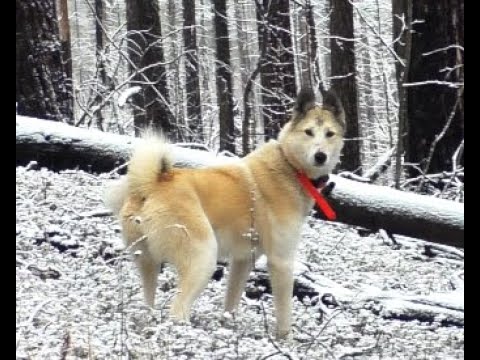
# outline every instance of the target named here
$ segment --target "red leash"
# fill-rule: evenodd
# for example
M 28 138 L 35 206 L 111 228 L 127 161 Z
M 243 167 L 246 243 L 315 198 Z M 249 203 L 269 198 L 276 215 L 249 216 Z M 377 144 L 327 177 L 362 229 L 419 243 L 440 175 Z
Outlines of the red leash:
M 323 196 L 313 185 L 311 181 L 305 174 L 301 172 L 297 172 L 297 177 L 303 187 L 315 201 L 319 207 L 321 211 L 325 214 L 326 218 L 331 221 L 336 220 L 336 213 L 331 207 Z

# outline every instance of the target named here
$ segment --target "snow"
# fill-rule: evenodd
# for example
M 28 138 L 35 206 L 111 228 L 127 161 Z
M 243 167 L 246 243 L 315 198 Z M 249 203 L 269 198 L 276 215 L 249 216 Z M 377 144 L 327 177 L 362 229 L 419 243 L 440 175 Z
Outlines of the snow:
M 224 315 L 222 306 L 226 285 L 226 276 L 219 281 L 212 281 L 194 306 L 191 324 L 179 324 L 168 320 L 168 304 L 175 292 L 176 274 L 169 266 L 160 274 L 155 310 L 150 310 L 144 305 L 139 280 L 131 257 L 123 251 L 118 222 L 105 214 L 101 201 L 104 187 L 110 179 L 107 175 L 95 176 L 83 172 L 65 171 L 58 174 L 45 170 L 28 170 L 24 167 L 16 168 L 16 359 L 58 359 L 66 352 L 66 359 L 233 359 L 324 359 L 447 359 L 464 358 L 464 328 L 460 326 L 444 326 L 443 321 L 450 311 L 455 318 L 464 313 L 463 287 L 458 285 L 464 270 L 463 262 L 439 255 L 432 258 L 425 256 L 413 242 L 395 250 L 377 234 L 360 237 L 355 227 L 310 219 L 304 228 L 296 269 L 297 276 L 307 272 L 321 293 L 331 293 L 341 305 L 321 316 L 322 303 L 293 301 L 294 331 L 291 339 L 277 342 L 271 338 L 274 322 L 272 298 L 266 295 L 261 300 L 243 299 L 239 313 L 233 316 Z M 426 309 L 433 303 L 443 303 L 447 308 L 434 322 L 404 321 L 388 318 L 392 314 L 405 311 L 405 304 L 421 305 Z M 379 302 L 378 297 L 387 296 L 384 301 Z M 58 273 L 58 278 L 48 275 Z

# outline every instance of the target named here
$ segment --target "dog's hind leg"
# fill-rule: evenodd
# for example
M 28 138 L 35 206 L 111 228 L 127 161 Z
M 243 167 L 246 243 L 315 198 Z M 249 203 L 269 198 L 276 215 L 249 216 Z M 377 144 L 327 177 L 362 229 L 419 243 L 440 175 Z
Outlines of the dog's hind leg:
M 235 311 L 239 303 L 247 280 L 251 269 L 251 259 L 236 259 L 232 258 L 231 261 L 230 272 L 225 302 L 225 310 L 229 312 Z
M 206 286 L 212 275 L 216 267 L 217 255 L 217 243 L 210 225 L 209 224 L 195 234 L 194 230 L 188 232 L 192 239 L 183 242 L 179 245 L 185 248 L 185 251 L 181 251 L 175 262 L 179 277 L 179 287 L 178 292 L 172 304 L 171 311 L 174 318 L 181 320 L 188 321 L 190 316 L 191 306 Z M 186 226 L 187 230 L 190 228 Z
M 157 285 L 158 273 L 158 266 L 147 252 L 143 252 L 137 257 L 136 262 L 142 281 L 144 297 L 146 304 L 151 307 L 154 307 L 155 295 Z
M 146 304 L 151 307 L 154 307 L 155 293 L 157 284 L 158 270 L 159 263 L 155 261 L 148 249 L 147 238 L 141 228 L 141 216 L 137 216 L 139 215 L 142 202 L 135 198 L 130 198 L 122 210 L 122 225 L 125 244 L 134 255 L 136 264 L 142 281 L 144 297 Z

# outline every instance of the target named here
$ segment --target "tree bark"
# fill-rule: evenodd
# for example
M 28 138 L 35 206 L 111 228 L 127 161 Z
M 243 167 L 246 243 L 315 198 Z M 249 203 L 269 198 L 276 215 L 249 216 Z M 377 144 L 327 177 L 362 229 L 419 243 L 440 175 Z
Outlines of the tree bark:
M 393 28 L 394 50 L 403 61 L 403 64 L 396 60 L 396 74 L 399 104 L 398 113 L 398 123 L 397 144 L 395 174 L 395 187 L 399 190 L 401 180 L 403 173 L 403 162 L 406 151 L 408 153 L 407 147 L 408 145 L 406 140 L 408 119 L 407 108 L 408 110 L 408 97 L 407 95 L 408 89 L 403 87 L 403 84 L 407 82 L 410 64 L 411 52 L 411 47 L 412 41 L 410 28 L 412 20 L 412 0 L 392 0 Z
M 187 122 L 190 133 L 188 137 L 188 141 L 204 142 L 202 121 L 200 87 L 200 82 L 198 60 L 198 54 L 196 30 L 195 11 L 195 1 L 187 0 L 183 0 L 183 7 L 184 23 L 183 32 L 185 52 L 185 65 L 187 108 Z
M 329 201 L 337 213 L 338 221 L 375 230 L 384 229 L 392 233 L 415 237 L 438 243 L 464 248 L 464 204 L 395 190 L 385 187 L 364 184 L 333 176 L 332 180 L 337 183 Z M 91 130 L 74 128 L 64 124 L 53 124 L 37 119 L 17 117 L 16 142 L 17 165 L 26 164 L 31 160 L 37 161 L 40 165 L 47 166 L 55 170 L 78 167 L 82 169 L 98 172 L 109 171 L 128 160 L 133 145 L 139 140 L 133 138 Z M 225 163 L 225 158 L 215 156 L 210 153 L 178 147 L 174 154 L 177 166 L 196 167 Z
M 423 85 L 410 87 L 407 94 L 408 100 L 408 141 L 406 160 L 411 163 L 420 163 L 423 172 L 438 173 L 452 168 L 451 158 L 454 152 L 464 137 L 464 105 L 463 84 L 456 87 L 451 87 L 443 85 Z M 441 0 L 436 2 L 418 1 L 412 1 L 412 18 L 420 21 L 413 25 L 411 61 L 409 69 L 407 82 L 414 83 L 432 80 L 460 83 L 464 82 L 463 58 L 464 34 L 464 0 Z M 431 146 L 449 118 L 454 113 L 454 117 L 450 127 L 437 147 L 429 165 L 426 160 L 429 156 Z M 419 174 L 415 169 L 410 168 L 410 174 L 414 176 Z M 461 100 L 457 106 L 457 97 Z
M 341 164 L 341 168 L 349 171 L 355 171 L 359 169 L 361 165 L 360 148 L 360 137 L 358 111 L 358 100 L 354 43 L 354 34 L 353 7 L 349 0 L 331 0 L 331 4 L 332 8 L 330 21 L 331 47 L 331 63 L 332 87 L 336 92 L 342 101 L 345 111 L 347 126 L 346 138 L 349 139 L 345 144 Z
M 95 0 L 95 26 L 96 48 L 96 63 L 97 79 L 98 83 L 94 103 L 99 105 L 106 91 L 110 86 L 105 66 L 104 41 L 105 40 L 104 31 L 105 18 L 106 13 L 104 7 L 103 0 Z M 99 129 L 104 130 L 104 117 L 101 109 L 96 112 L 96 122 Z
M 73 69 L 72 66 L 71 45 L 70 26 L 69 21 L 68 4 L 68 0 L 56 0 L 56 6 L 57 16 L 59 27 L 59 36 L 62 48 L 61 54 L 62 56 L 62 62 L 65 66 L 65 70 L 67 78 L 72 82 L 72 73 Z
M 214 0 L 214 17 L 216 40 L 216 50 L 217 54 L 216 71 L 217 100 L 219 110 L 220 132 L 220 150 L 225 150 L 235 154 L 234 114 L 233 107 L 232 77 L 230 62 L 230 55 L 229 36 L 226 6 L 226 0 Z
M 316 83 L 322 81 L 322 76 L 321 76 L 318 46 L 318 41 L 316 33 L 316 29 L 314 13 L 314 7 L 311 3 L 311 0 L 306 1 L 306 18 L 308 34 L 309 52 L 309 60 L 310 66 L 314 69 L 310 71 L 314 74 L 309 77 Z
M 256 0 L 260 3 L 257 9 L 257 16 L 259 19 L 259 25 L 258 27 L 260 48 L 266 47 L 266 54 L 261 69 L 261 81 L 263 89 L 262 93 L 263 107 L 263 114 L 265 134 L 265 140 L 274 139 L 277 135 L 284 124 L 289 121 L 289 111 L 291 107 L 292 101 L 296 96 L 294 57 L 290 21 L 290 9 L 289 0 L 280 1 Z
M 313 18 L 313 14 L 307 14 L 314 9 L 313 8 L 310 3 L 310 1 L 306 1 L 305 5 L 297 3 L 294 3 L 291 15 L 292 35 L 294 42 L 294 51 L 296 74 L 296 82 L 299 88 L 312 87 L 313 73 L 315 70 L 314 62 L 311 62 L 311 50 L 309 32 L 310 27 L 308 22 Z
M 168 107 L 169 101 L 162 43 L 162 36 L 158 0 L 127 0 L 127 26 L 129 43 L 128 50 L 131 62 L 130 67 L 132 74 L 136 74 L 132 81 L 132 85 L 141 85 L 142 91 L 133 96 L 134 107 L 134 117 L 135 131 L 137 135 L 141 133 L 142 129 L 149 128 L 162 132 L 174 140 L 178 139 L 177 130 L 174 125 L 172 113 Z
M 55 0 L 16 0 L 16 100 L 18 104 L 17 113 L 23 115 L 32 116 L 69 123 L 73 123 L 73 99 L 71 81 L 71 63 L 68 22 L 68 14 L 66 14 L 66 2 L 61 0 L 59 8 L 62 16 L 60 26 L 58 20 Z

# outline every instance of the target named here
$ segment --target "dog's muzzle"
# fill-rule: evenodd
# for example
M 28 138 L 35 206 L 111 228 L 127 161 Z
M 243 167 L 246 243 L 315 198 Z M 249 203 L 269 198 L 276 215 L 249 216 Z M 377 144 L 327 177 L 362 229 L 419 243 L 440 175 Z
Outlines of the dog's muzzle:
M 318 166 L 324 165 L 327 159 L 327 155 L 323 152 L 319 151 L 320 152 L 315 153 L 314 157 L 315 161 L 315 164 Z

